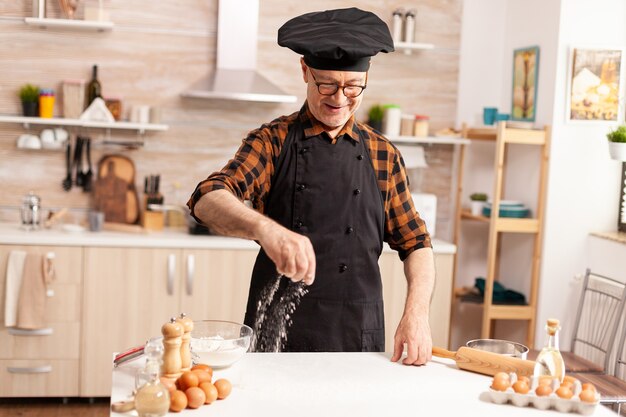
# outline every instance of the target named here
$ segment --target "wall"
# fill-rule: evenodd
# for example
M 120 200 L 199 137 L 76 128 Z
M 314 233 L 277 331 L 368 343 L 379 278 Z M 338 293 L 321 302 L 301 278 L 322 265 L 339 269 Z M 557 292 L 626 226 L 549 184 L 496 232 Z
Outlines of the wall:
M 575 317 L 572 313 L 571 300 L 577 300 L 580 283 L 578 279 L 572 279 L 582 275 L 591 262 L 588 253 L 588 233 L 595 231 L 616 231 L 617 209 L 619 197 L 620 163 L 609 158 L 605 136 L 611 126 L 607 124 L 565 124 L 566 85 L 570 46 L 617 47 L 625 48 L 626 44 L 626 30 L 624 26 L 626 11 L 626 4 L 620 0 L 604 0 L 589 2 L 582 0 L 564 0 L 562 4 L 554 95 L 553 136 L 545 237 L 539 312 L 540 321 L 552 316 L 563 318 L 564 331 L 562 336 L 568 347 L 571 334 L 570 329 Z M 542 325 L 538 324 L 537 333 L 543 332 Z
M 416 2 L 363 0 L 356 2 L 328 0 L 314 3 L 266 0 L 260 1 L 258 71 L 290 93 L 298 96 L 298 103 L 283 105 L 182 99 L 179 94 L 213 69 L 216 43 L 217 1 L 187 0 L 167 2 L 109 0 L 104 2 L 116 26 L 112 32 L 76 32 L 59 29 L 42 29 L 23 25 L 23 17 L 32 15 L 31 1 L 0 2 L 0 70 L 3 80 L 0 86 L 0 114 L 18 114 L 20 110 L 16 92 L 20 85 L 29 82 L 56 89 L 62 79 L 89 79 L 92 64 L 98 63 L 104 96 L 121 96 L 126 109 L 135 104 L 147 104 L 161 107 L 163 122 L 170 126 L 169 131 L 145 135 L 143 148 L 133 151 L 101 143 L 106 139 L 121 140 L 138 140 L 135 133 L 111 132 L 110 136 L 100 131 L 87 131 L 96 142 L 94 151 L 95 159 L 107 153 L 120 153 L 130 156 L 136 165 L 136 182 L 139 188 L 145 175 L 161 173 L 166 203 L 183 204 L 197 183 L 226 162 L 248 131 L 280 115 L 297 111 L 303 102 L 305 89 L 299 71 L 298 56 L 276 44 L 276 30 L 290 18 L 301 13 L 329 8 L 356 6 L 373 11 L 389 21 L 392 10 L 399 6 L 416 7 L 418 11 L 416 41 L 435 43 L 436 50 L 406 55 L 400 53 L 382 54 L 374 58 L 368 87 L 358 116 L 363 120 L 369 107 L 375 103 L 396 102 L 406 113 L 425 113 L 430 115 L 433 130 L 453 125 L 455 121 L 461 0 L 442 2 L 434 0 Z M 18 206 L 23 194 L 31 190 L 40 195 L 45 207 L 68 207 L 82 209 L 89 207 L 89 196 L 78 189 L 63 193 L 60 184 L 66 173 L 63 152 L 37 152 L 15 149 L 15 140 L 23 131 L 22 126 L 2 124 L 0 128 L 0 206 Z M 423 192 L 436 192 L 441 198 L 439 236 L 449 235 L 450 205 L 450 173 L 452 169 L 453 151 L 450 145 L 427 146 L 426 158 L 431 168 L 424 173 Z M 57 1 L 48 0 L 48 16 L 60 17 Z M 0 210 L 0 220 L 16 219 L 17 211 L 13 209 Z M 77 15 L 82 16 L 83 1 Z M 37 135 L 42 128 L 32 128 Z
M 549 2 L 511 0 L 507 2 L 480 0 L 466 0 L 464 4 L 459 93 L 458 123 L 476 121 L 482 108 L 497 102 L 502 109 L 510 109 L 511 85 L 511 59 L 514 48 L 540 45 L 540 59 L 536 126 L 552 125 L 552 137 L 545 223 L 536 331 L 536 346 L 543 344 L 544 323 L 548 317 L 559 317 L 563 323 L 562 344 L 568 349 L 580 287 L 580 278 L 589 264 L 587 241 L 589 232 L 601 230 L 615 230 L 619 185 L 619 163 L 608 158 L 604 136 L 610 125 L 594 124 L 565 124 L 566 83 L 569 51 L 571 45 L 624 47 L 626 38 L 623 25 L 626 14 L 624 3 L 619 0 L 603 0 L 599 2 L 568 0 Z M 465 239 L 460 242 L 458 285 L 473 285 L 473 278 L 485 273 L 486 233 L 479 225 L 463 225 Z M 505 237 L 503 255 L 501 274 L 504 286 L 526 292 L 530 264 L 519 259 L 528 259 L 533 242 L 523 237 Z M 504 197 L 518 199 L 536 207 L 536 198 L 526 190 L 533 190 L 538 180 L 538 173 L 523 168 L 537 160 L 532 150 L 519 152 L 515 148 L 509 155 L 511 169 L 505 180 L 507 188 L 515 192 Z M 484 61 L 495 66 L 503 75 L 486 86 L 484 94 L 478 94 L 471 77 L 478 77 L 480 70 L 475 63 L 466 58 L 471 45 L 481 45 L 487 40 L 483 27 L 499 28 L 493 21 L 501 21 L 500 31 L 490 33 L 491 38 L 498 39 L 504 51 L 485 49 Z M 488 144 L 471 144 L 467 164 L 473 164 L 464 187 L 467 194 L 493 182 L 493 150 Z M 457 307 L 456 317 L 461 319 L 456 325 L 451 344 L 460 344 L 480 334 L 479 320 L 482 310 L 473 306 Z M 496 337 L 523 340 L 525 327 L 522 323 L 508 322 L 506 326 L 496 326 Z

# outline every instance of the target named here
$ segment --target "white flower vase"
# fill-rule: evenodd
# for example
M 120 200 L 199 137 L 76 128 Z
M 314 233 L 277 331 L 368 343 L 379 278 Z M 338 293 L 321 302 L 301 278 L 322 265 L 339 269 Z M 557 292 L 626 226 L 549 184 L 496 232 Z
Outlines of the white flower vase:
M 613 142 L 609 141 L 609 152 L 612 159 L 622 161 L 626 161 L 626 143 L 622 142 Z
M 484 203 L 483 201 L 471 201 L 471 207 L 470 205 L 471 210 L 471 214 L 477 216 L 481 216 L 483 211 Z

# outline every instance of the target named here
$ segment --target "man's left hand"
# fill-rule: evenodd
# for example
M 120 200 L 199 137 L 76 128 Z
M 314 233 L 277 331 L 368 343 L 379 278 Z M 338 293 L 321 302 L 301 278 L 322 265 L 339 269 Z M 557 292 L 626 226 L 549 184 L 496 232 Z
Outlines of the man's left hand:
M 404 344 L 407 344 L 407 357 L 401 362 L 406 365 L 423 365 L 430 361 L 432 356 L 432 341 L 430 328 L 428 320 L 428 315 L 412 316 L 404 315 L 401 320 L 396 331 L 394 339 L 394 352 L 391 361 L 396 362 L 400 359 L 403 353 Z

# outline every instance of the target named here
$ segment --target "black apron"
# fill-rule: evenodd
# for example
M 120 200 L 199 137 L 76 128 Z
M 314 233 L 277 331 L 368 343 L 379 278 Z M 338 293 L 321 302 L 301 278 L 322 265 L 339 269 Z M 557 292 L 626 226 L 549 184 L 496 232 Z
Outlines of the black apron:
M 360 139 L 357 143 L 348 137 L 339 138 L 334 145 L 323 135 L 306 138 L 299 114 L 290 128 L 278 159 L 266 205 L 266 215 L 287 228 L 310 238 L 316 255 L 316 278 L 291 316 L 292 324 L 287 331 L 288 336 L 283 351 L 384 351 L 384 317 L 381 281 L 378 260 L 382 250 L 385 217 L 383 201 L 366 143 L 370 138 L 359 131 Z M 277 276 L 276 267 L 261 247 L 253 271 L 244 323 L 254 328 L 258 297 L 265 286 Z M 278 292 L 283 291 L 289 281 L 285 277 Z

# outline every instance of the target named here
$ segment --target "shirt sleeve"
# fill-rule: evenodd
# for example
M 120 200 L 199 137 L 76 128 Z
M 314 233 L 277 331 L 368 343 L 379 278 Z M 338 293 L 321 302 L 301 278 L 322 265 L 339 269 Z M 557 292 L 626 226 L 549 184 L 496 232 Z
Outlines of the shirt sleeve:
M 397 152 L 394 152 L 392 169 L 389 178 L 390 184 L 389 184 L 386 214 L 385 231 L 385 239 L 391 248 L 398 251 L 401 260 L 403 261 L 415 250 L 427 247 L 432 247 L 430 236 L 423 221 L 416 210 L 413 203 L 408 186 L 408 179 L 403 160 Z
M 250 200 L 256 210 L 263 212 L 263 203 L 269 191 L 269 183 L 274 169 L 272 155 L 273 150 L 271 136 L 266 129 L 258 129 L 251 132 L 244 140 L 234 156 L 220 171 L 212 173 L 209 177 L 199 183 L 187 204 L 191 211 L 191 215 L 200 222 L 194 210 L 196 204 L 202 196 L 212 191 L 225 188 L 240 200 Z

